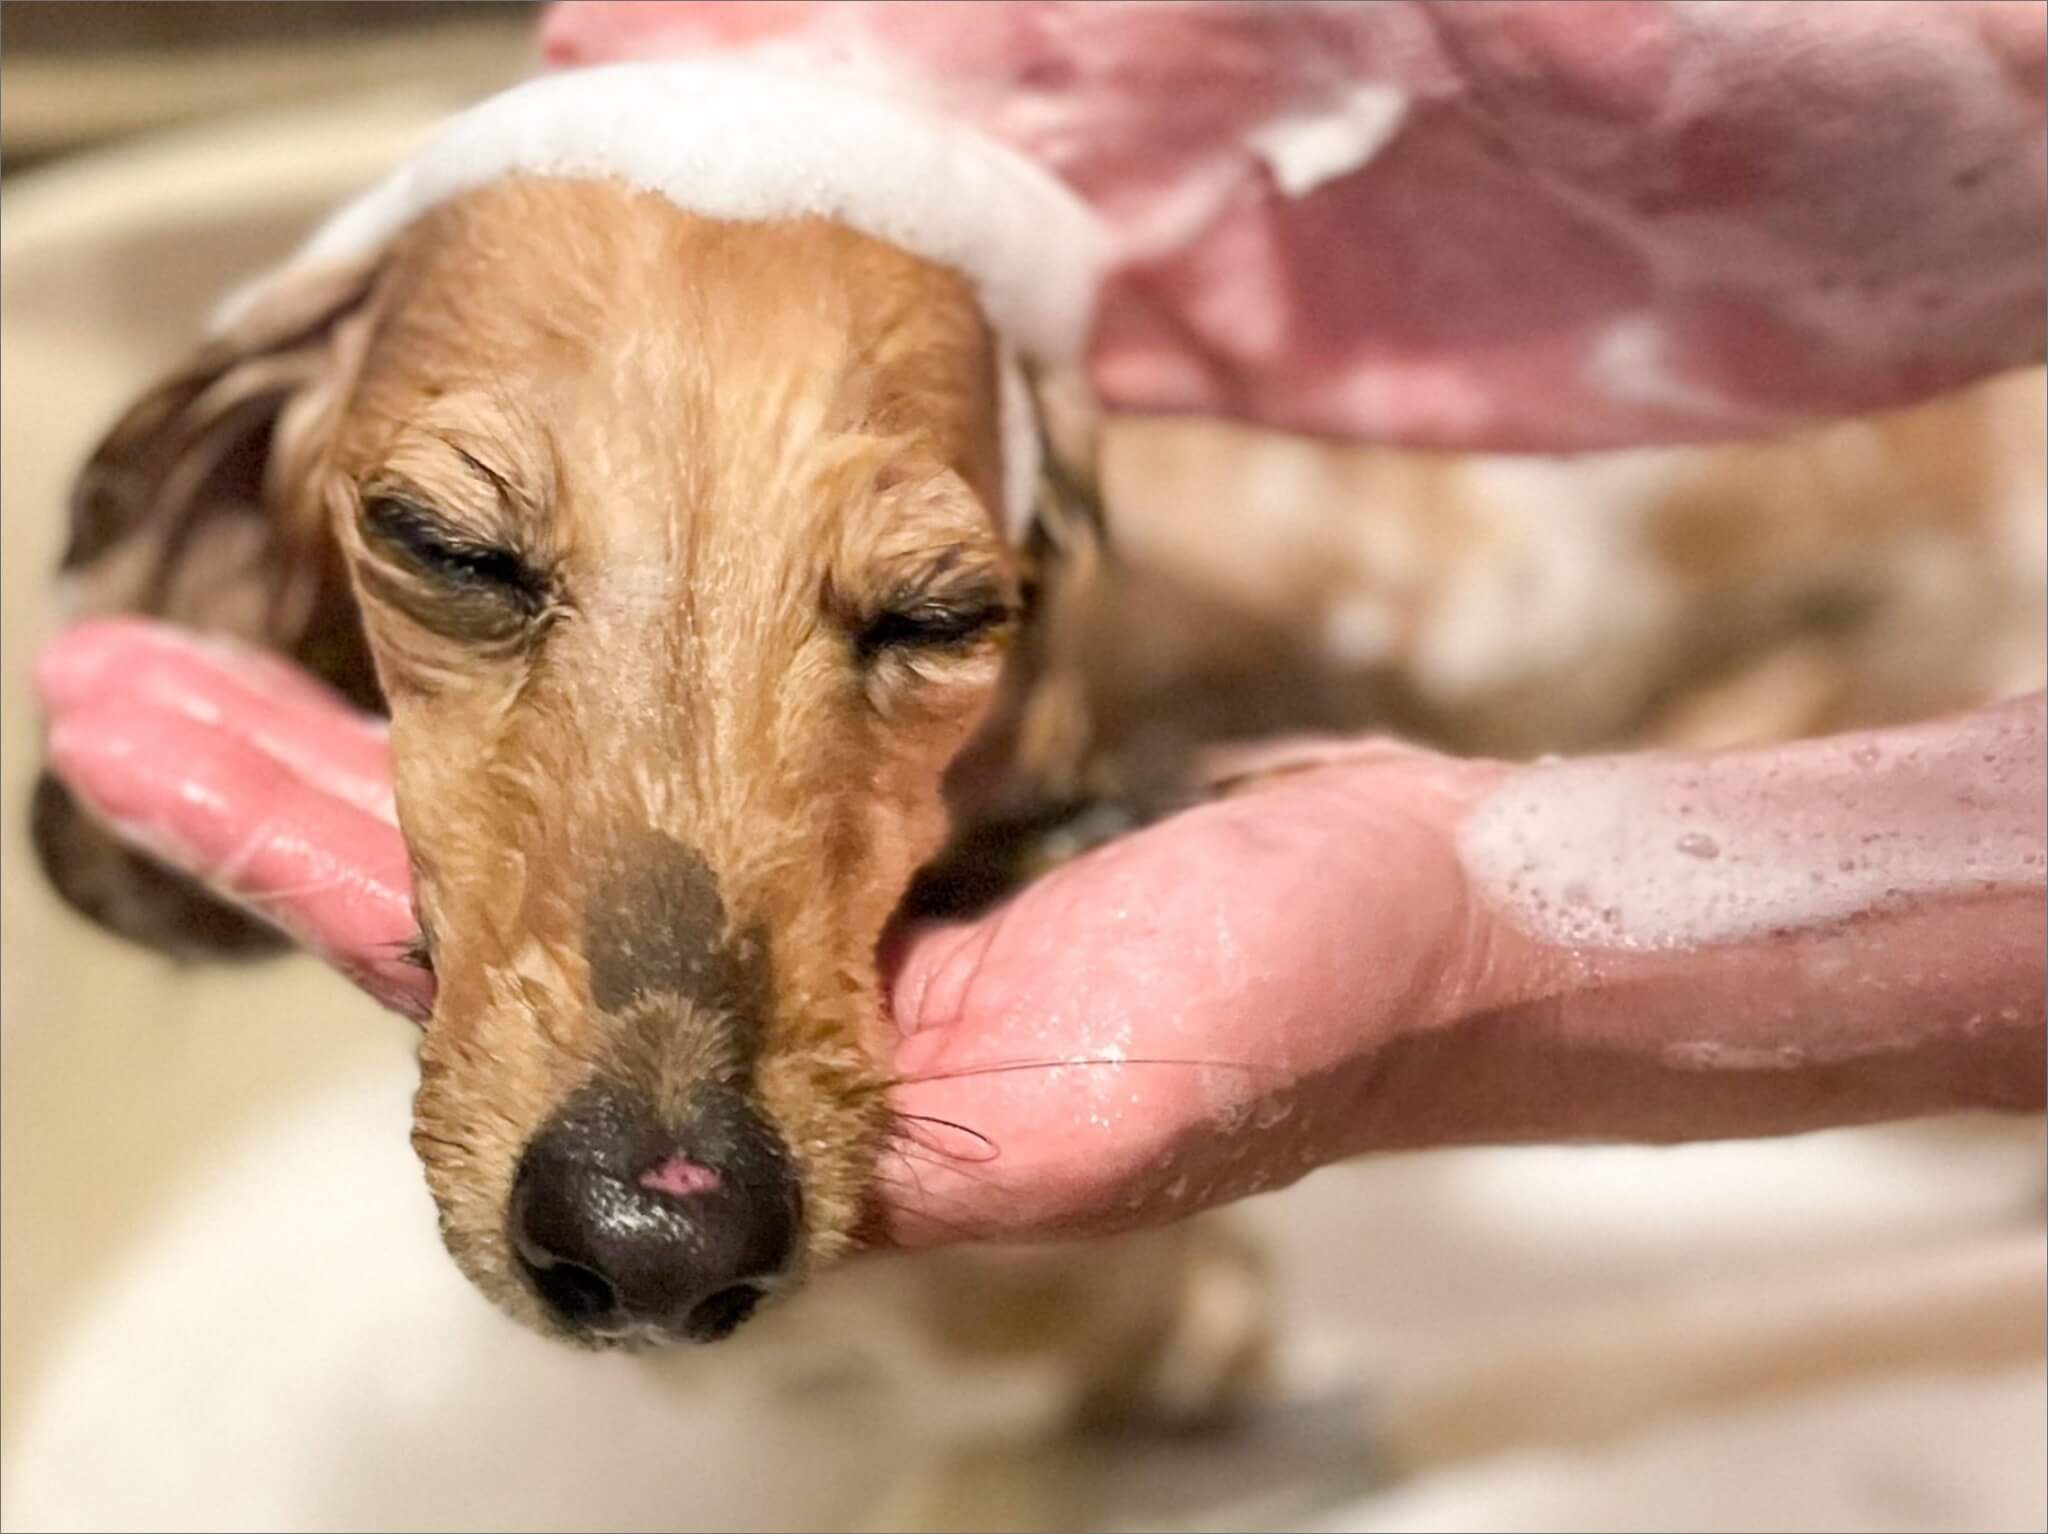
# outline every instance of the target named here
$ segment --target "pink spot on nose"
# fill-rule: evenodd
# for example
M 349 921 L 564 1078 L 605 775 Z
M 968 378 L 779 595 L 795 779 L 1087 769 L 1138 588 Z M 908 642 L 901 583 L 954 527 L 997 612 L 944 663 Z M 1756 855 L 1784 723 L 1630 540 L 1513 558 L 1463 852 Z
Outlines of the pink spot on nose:
M 640 1176 L 639 1183 L 642 1188 L 676 1197 L 686 1197 L 715 1191 L 720 1185 L 720 1175 L 714 1170 L 699 1164 L 684 1156 L 675 1154 Z

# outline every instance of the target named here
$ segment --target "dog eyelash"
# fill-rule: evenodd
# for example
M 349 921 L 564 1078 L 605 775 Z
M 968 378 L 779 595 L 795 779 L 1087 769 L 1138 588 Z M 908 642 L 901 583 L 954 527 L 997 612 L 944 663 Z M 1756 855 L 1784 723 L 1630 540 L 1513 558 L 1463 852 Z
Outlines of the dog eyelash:
M 998 602 L 947 603 L 930 601 L 884 611 L 871 618 L 857 636 L 856 647 L 864 662 L 891 651 L 961 650 L 1009 620 L 1012 610 Z
M 366 501 L 363 516 L 367 533 L 396 550 L 418 569 L 451 586 L 509 596 L 528 612 L 538 612 L 546 598 L 545 583 L 515 552 L 465 536 L 434 513 L 402 497 L 383 495 Z

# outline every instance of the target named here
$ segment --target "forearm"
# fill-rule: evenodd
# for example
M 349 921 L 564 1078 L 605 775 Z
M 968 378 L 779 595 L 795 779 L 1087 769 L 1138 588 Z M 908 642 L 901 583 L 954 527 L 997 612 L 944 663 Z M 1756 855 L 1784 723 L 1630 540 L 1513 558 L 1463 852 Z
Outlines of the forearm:
M 1367 741 L 1263 747 L 1215 765 L 1222 798 L 1038 881 L 995 918 L 929 934 L 896 976 L 898 1108 L 934 1131 L 888 1173 L 917 1191 L 894 1210 L 889 1234 L 900 1242 L 1099 1233 L 1167 1220 L 1289 1183 L 1317 1167 L 1363 1153 L 1464 1144 L 1688 1140 L 1780 1134 L 1970 1108 L 2040 1108 L 2043 1090 L 2042 698 L 1924 727 L 1716 757 L 1630 756 L 1537 768 L 1463 760 Z
M 1101 215 L 1113 259 L 1101 289 L 1089 376 L 1105 404 L 1128 410 L 1219 414 L 1294 430 L 1439 447 L 1548 451 L 1762 435 L 1802 421 L 1908 403 L 2042 355 L 2042 30 L 2038 6 L 2009 3 L 1834 6 L 1286 4 L 779 4 L 595 2 L 550 7 L 543 48 L 557 66 L 765 47 L 855 71 L 1018 149 L 1075 188 Z
M 1478 1143 L 1604 1141 L 1672 1142 L 1781 1134 L 1971 1109 L 2039 1110 L 2043 1102 L 2043 908 L 2039 893 L 1955 902 L 1844 928 L 1655 959 L 1587 962 L 1549 996 L 1481 1011 L 1387 1043 L 1353 1085 L 1362 1106 L 1348 1152 Z
M 1785 1133 L 1957 1110 L 2042 1108 L 2044 1063 L 2043 700 L 2038 696 L 1953 722 L 1714 759 L 1645 758 L 1514 771 L 1450 829 L 1472 888 L 1460 988 L 1355 1065 L 1333 1072 L 1328 1087 L 1353 1099 L 1344 1150 L 1527 1140 L 1675 1141 Z

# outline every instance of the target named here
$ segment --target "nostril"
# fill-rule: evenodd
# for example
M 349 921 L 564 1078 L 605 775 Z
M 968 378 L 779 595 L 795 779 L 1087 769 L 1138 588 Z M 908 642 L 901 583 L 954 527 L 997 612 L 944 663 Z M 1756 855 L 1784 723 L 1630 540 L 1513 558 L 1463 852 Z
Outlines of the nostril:
M 622 1300 L 614 1283 L 593 1264 L 597 1254 L 582 1223 L 577 1205 L 584 1196 L 582 1188 L 528 1170 L 515 1186 L 513 1214 L 509 1234 L 520 1269 L 543 1301 L 562 1321 L 574 1327 L 595 1329 L 618 1314 Z
M 720 1291 L 697 1305 L 689 1314 L 686 1325 L 690 1337 L 702 1341 L 718 1341 L 729 1335 L 750 1316 L 763 1297 L 763 1290 L 751 1284 L 740 1284 Z
M 619 1311 L 619 1298 L 610 1281 L 595 1271 L 572 1262 L 532 1256 L 522 1252 L 519 1257 L 527 1276 L 545 1303 L 563 1319 L 573 1325 L 594 1328 Z
M 552 1155 L 543 1147 L 538 1155 L 530 1149 L 514 1186 L 508 1236 L 521 1273 L 555 1317 L 571 1329 L 600 1331 L 621 1320 L 625 1300 L 611 1272 L 601 1230 L 593 1223 L 593 1207 L 604 1183 L 572 1159 Z

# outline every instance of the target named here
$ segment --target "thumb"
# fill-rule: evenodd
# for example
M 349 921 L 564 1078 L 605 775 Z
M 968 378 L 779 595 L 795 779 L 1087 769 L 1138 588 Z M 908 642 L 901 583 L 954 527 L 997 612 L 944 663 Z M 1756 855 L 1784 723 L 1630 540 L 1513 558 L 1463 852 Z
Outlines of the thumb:
M 887 1169 L 887 1235 L 902 1243 L 1106 1232 L 1159 1221 L 1291 1180 L 1338 1153 L 1357 1131 L 1354 1098 L 1383 1040 L 1457 1010 L 1467 978 L 1465 887 L 1450 828 L 1498 769 L 1407 752 L 1301 767 L 1102 848 L 1036 881 L 991 916 L 916 933 L 893 973 L 898 1135 Z

